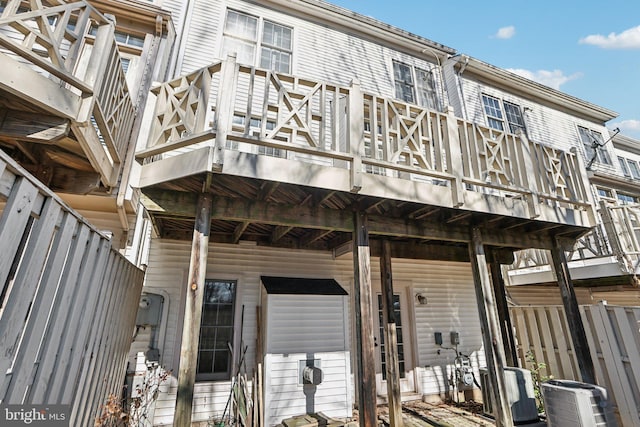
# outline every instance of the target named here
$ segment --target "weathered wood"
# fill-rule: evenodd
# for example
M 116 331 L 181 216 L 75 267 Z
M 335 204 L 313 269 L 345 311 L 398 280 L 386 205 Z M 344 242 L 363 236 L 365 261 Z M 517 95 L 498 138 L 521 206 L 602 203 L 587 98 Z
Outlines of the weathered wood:
M 551 250 L 553 265 L 566 314 L 574 350 L 583 382 L 595 384 L 595 376 L 594 367 L 589 348 L 574 289 L 572 284 L 568 266 L 564 250 L 558 239 L 555 239 L 553 248 Z
M 12 110 L 0 110 L 0 135 L 31 142 L 44 143 L 52 143 L 65 136 L 70 132 L 69 119 L 42 114 L 36 114 Z
M 349 130 L 348 135 L 349 149 L 349 153 L 354 157 L 350 169 L 350 190 L 357 193 L 362 187 L 362 157 L 364 157 L 364 117 L 363 96 L 360 84 L 357 80 L 351 81 L 351 87 L 349 93 L 348 126 Z
M 208 241 L 210 229 L 212 197 L 208 194 L 200 194 L 197 208 L 187 286 L 188 286 L 185 306 L 178 378 L 178 388 L 173 425 L 177 427 L 188 426 L 191 422 L 194 388 L 196 373 L 200 327 L 204 294 L 204 284 L 206 276 L 206 268 L 208 253 Z
M 236 58 L 236 54 L 234 53 L 229 55 L 222 65 L 219 87 L 219 105 L 220 109 L 216 111 L 217 121 L 216 133 L 213 156 L 213 163 L 217 169 L 223 168 L 224 160 L 224 155 L 226 147 L 227 137 L 232 127 L 234 108 L 234 98 L 238 77 Z
M 396 323 L 393 299 L 394 294 L 393 287 L 392 267 L 391 258 L 391 245 L 389 240 L 382 240 L 382 251 L 380 259 L 380 265 L 382 292 L 383 328 L 385 332 L 385 343 L 387 390 L 390 423 L 391 427 L 402 426 L 402 414 L 400 381 L 399 362 L 397 347 L 397 338 Z
M 262 201 L 233 199 L 220 197 L 216 199 L 216 203 L 212 211 L 212 218 L 239 222 L 248 221 L 279 226 L 327 229 L 344 232 L 351 232 L 353 223 L 350 214 L 343 210 L 316 207 L 304 205 L 298 206 L 269 203 Z M 468 227 L 451 223 L 442 223 L 389 217 L 382 215 L 368 215 L 368 230 L 371 235 L 384 236 L 400 236 L 410 238 L 459 242 L 465 244 L 469 242 Z M 151 213 L 157 212 L 183 217 L 193 217 L 193 208 L 196 204 L 196 196 L 191 193 L 147 188 L 143 190 L 142 202 Z M 485 239 L 485 244 L 513 248 L 548 248 L 552 246 L 551 238 L 544 233 L 517 234 L 510 231 L 495 229 Z
M 491 250 L 490 253 L 491 262 L 489 263 L 496 303 L 498 318 L 504 346 L 505 358 L 507 366 L 517 367 L 518 361 L 512 325 L 508 309 L 508 305 L 506 297 L 506 290 L 500 262 L 496 259 L 498 255 L 495 250 Z
M 37 106 L 50 114 L 72 119 L 76 119 L 82 104 L 82 98 L 66 88 L 62 87 L 54 81 L 34 71 L 25 64 L 19 62 L 0 52 L 0 85 L 0 89 L 16 96 L 26 102 Z
M 494 299 L 481 232 L 478 228 L 472 228 L 471 233 L 471 241 L 469 248 L 477 302 L 479 312 L 483 343 L 486 357 L 491 396 L 497 427 L 513 427 L 513 420 L 504 375 L 505 359 L 500 330 L 500 326 L 498 322 Z
M 356 211 L 353 215 L 353 222 L 354 226 L 353 233 L 354 290 L 356 335 L 356 381 L 358 394 L 359 423 L 361 427 L 372 427 L 377 426 L 375 363 L 375 358 L 373 336 L 372 297 L 370 267 L 369 238 L 367 228 L 367 219 L 366 214 Z

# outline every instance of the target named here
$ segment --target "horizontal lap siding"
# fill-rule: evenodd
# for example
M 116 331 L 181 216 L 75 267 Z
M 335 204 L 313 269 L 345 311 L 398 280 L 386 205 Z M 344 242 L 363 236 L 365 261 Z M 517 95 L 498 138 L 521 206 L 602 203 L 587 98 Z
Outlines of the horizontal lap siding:
M 266 388 L 265 392 L 267 412 L 265 416 L 267 425 L 274 425 L 279 423 L 282 419 L 308 412 L 307 399 L 312 399 L 315 407 L 325 414 L 332 417 L 350 417 L 351 405 L 351 398 L 348 392 L 349 386 L 349 352 L 336 352 L 325 353 L 321 352 L 314 353 L 313 357 L 321 360 L 321 368 L 324 374 L 322 383 L 315 388 L 307 386 L 307 390 L 311 389 L 312 397 L 308 398 L 305 394 L 305 387 L 299 383 L 298 360 L 306 360 L 308 353 L 276 354 L 268 354 L 265 361 L 265 371 L 271 373 L 265 384 Z
M 434 63 L 387 48 L 371 41 L 356 37 L 348 33 L 267 8 L 261 7 L 257 4 L 236 0 L 213 2 L 206 0 L 197 0 L 195 5 L 185 46 L 181 73 L 189 72 L 207 65 L 221 58 L 222 28 L 227 8 L 234 9 L 293 28 L 293 41 L 292 74 L 322 80 L 341 85 L 348 85 L 355 77 L 359 80 L 364 90 L 374 92 L 382 96 L 394 96 L 394 89 L 392 59 L 398 60 L 428 70 L 436 67 Z M 435 76 L 440 81 L 440 72 Z
M 437 356 L 433 335 L 436 330 L 442 332 L 447 345 L 450 331 L 460 331 L 461 342 L 460 351 L 471 354 L 474 367 L 485 366 L 471 270 L 468 264 L 393 259 L 393 276 L 396 287 L 406 286 L 409 298 L 408 311 L 415 312 L 416 324 L 406 328 L 407 340 L 415 341 L 413 359 L 421 369 L 417 381 L 424 394 L 440 394 L 446 387 L 448 373 L 453 363 L 453 351 L 443 351 Z M 257 320 L 256 308 L 260 303 L 260 275 L 319 278 L 334 278 L 349 293 L 346 314 L 348 329 L 352 328 L 351 309 L 354 303 L 352 290 L 353 264 L 350 254 L 334 260 L 331 253 L 261 247 L 243 243 L 236 245 L 210 244 L 207 278 L 238 280 L 236 303 L 236 328 L 240 325 L 241 308 L 245 305 L 243 340 L 248 347 L 246 365 L 248 374 L 252 375 L 256 361 L 255 350 Z M 159 288 L 164 289 L 170 297 L 164 303 L 169 304 L 166 339 L 159 344 L 162 366 L 177 373 L 183 301 L 181 289 L 186 281 L 191 243 L 154 239 L 151 244 L 146 284 L 150 293 Z M 224 409 L 229 388 L 228 383 L 202 382 L 195 387 L 203 392 L 203 397 L 196 406 L 194 420 L 206 420 L 208 415 Z M 159 398 L 156 422 L 171 423 L 176 391 L 169 393 L 162 393 Z M 371 258 L 371 271 L 375 295 L 380 289 L 379 258 Z M 416 304 L 414 294 L 426 292 L 428 303 L 424 307 Z M 208 395 L 203 386 L 212 384 L 217 386 Z M 290 314 L 282 313 L 285 322 Z M 237 340 L 240 332 L 236 330 Z

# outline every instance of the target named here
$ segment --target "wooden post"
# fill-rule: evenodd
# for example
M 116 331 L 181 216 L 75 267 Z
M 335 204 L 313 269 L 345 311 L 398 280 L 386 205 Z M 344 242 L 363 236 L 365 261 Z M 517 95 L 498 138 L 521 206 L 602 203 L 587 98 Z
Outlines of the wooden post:
M 515 342 L 513 334 L 513 329 L 510 317 L 506 295 L 505 283 L 502 274 L 501 266 L 495 251 L 492 251 L 490 267 L 494 293 L 495 293 L 498 317 L 501 330 L 506 362 L 507 366 L 518 367 L 518 360 Z
M 504 375 L 504 351 L 502 343 L 489 273 L 481 234 L 479 228 L 473 228 L 471 232 L 471 241 L 469 245 L 469 251 L 481 326 L 482 335 L 487 365 L 491 397 L 494 410 L 496 425 L 500 427 L 513 427 L 511 408 L 508 400 Z
M 348 119 L 347 121 L 349 129 L 348 136 L 349 152 L 353 157 L 351 168 L 350 184 L 351 192 L 357 193 L 362 188 L 362 159 L 364 152 L 364 97 L 358 80 L 354 79 L 351 83 L 349 92 Z
M 551 252 L 554 268 L 564 307 L 575 353 L 583 382 L 595 384 L 595 376 L 594 367 L 585 331 L 575 293 L 571 280 L 564 249 L 556 236 Z
M 178 387 L 173 425 L 177 427 L 190 426 L 191 422 L 193 395 L 196 373 L 201 318 L 204 294 L 204 286 L 208 253 L 208 246 L 211 217 L 212 199 L 211 195 L 203 193 L 199 197 L 195 221 L 187 289 L 181 346 L 178 379 Z
M 364 427 L 372 427 L 377 426 L 375 368 L 375 358 L 373 338 L 373 321 L 371 305 L 371 284 L 369 238 L 366 223 L 366 214 L 361 212 L 354 212 L 353 249 L 355 316 L 356 330 L 356 381 L 358 388 L 359 426 Z
M 214 169 L 221 170 L 223 166 L 228 133 L 231 131 L 234 112 L 234 104 L 238 75 L 237 69 L 236 54 L 231 52 L 222 63 L 221 74 L 218 92 L 219 99 L 216 113 L 217 117 L 216 124 L 216 137 L 214 142 L 213 165 Z
M 397 338 L 396 323 L 393 300 L 393 287 L 391 257 L 391 246 L 390 241 L 385 239 L 382 243 L 380 262 L 382 293 L 383 321 L 383 329 L 385 332 L 385 342 L 387 393 L 389 413 L 390 427 L 403 426 L 402 417 L 401 392 L 400 385 L 399 364 L 397 348 Z

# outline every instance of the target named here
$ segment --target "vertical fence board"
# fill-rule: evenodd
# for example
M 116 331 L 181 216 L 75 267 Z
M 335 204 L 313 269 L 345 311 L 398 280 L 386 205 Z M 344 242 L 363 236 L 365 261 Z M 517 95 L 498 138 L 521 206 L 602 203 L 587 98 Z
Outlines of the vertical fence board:
M 600 304 L 589 306 L 581 306 L 581 312 L 598 384 L 607 388 L 617 413 L 624 425 L 635 426 L 640 424 L 640 309 L 633 307 L 616 307 Z M 516 320 L 514 324 L 516 336 L 521 348 L 519 355 L 522 359 L 526 353 L 526 348 L 531 348 L 535 354 L 551 354 L 555 342 L 559 357 L 548 359 L 549 372 L 556 377 L 580 381 L 575 356 L 568 346 L 570 342 L 566 332 L 568 328 L 563 308 L 558 306 L 547 307 L 511 307 L 511 316 Z M 523 358 L 520 363 L 525 366 Z M 535 324 L 535 319 L 541 320 Z M 546 317 L 547 321 L 541 321 Z
M 0 282 L 6 290 L 4 297 L 6 305 L 0 312 L 0 402 L 10 404 L 38 403 L 49 404 L 63 403 L 71 406 L 70 425 L 92 425 L 101 405 L 109 394 L 119 395 L 124 381 L 126 360 L 134 326 L 144 273 L 111 248 L 110 240 L 93 227 L 4 153 L 0 151 L 3 190 L 0 197 L 7 199 L 0 220 Z

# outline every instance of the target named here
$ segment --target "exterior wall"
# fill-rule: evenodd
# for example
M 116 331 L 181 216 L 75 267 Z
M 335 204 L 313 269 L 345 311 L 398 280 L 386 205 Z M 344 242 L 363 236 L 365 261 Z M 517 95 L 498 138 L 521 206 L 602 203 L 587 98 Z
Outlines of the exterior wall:
M 330 82 L 334 84 L 347 85 L 356 77 L 365 91 L 372 91 L 381 96 L 394 96 L 394 88 L 392 60 L 397 60 L 427 70 L 434 70 L 439 83 L 440 75 L 435 64 L 426 60 L 430 55 L 426 54 L 424 59 L 405 54 L 351 34 L 249 2 L 234 0 L 212 2 L 205 0 L 194 0 L 193 11 L 188 19 L 187 30 L 180 52 L 179 65 L 175 72 L 176 76 L 201 68 L 221 59 L 223 25 L 227 8 L 238 10 L 252 15 L 265 18 L 286 26 L 293 28 L 292 74 Z M 442 90 L 438 89 L 438 95 L 442 98 Z
M 264 372 L 268 373 L 264 382 L 266 421 L 267 425 L 276 425 L 283 419 L 305 413 L 312 413 L 320 411 L 331 417 L 349 418 L 352 414 L 351 371 L 350 366 L 348 310 L 349 299 L 343 296 L 327 295 L 268 295 L 263 303 L 266 314 L 262 327 L 266 328 Z M 316 386 L 303 385 L 300 380 L 300 361 L 318 359 L 323 375 L 322 382 Z
M 507 288 L 507 294 L 510 302 L 515 306 L 541 306 L 562 305 L 562 301 L 559 289 L 557 287 L 545 286 L 532 286 L 512 286 Z M 640 306 L 640 290 L 634 289 L 619 289 L 615 288 L 608 290 L 599 290 L 596 288 L 575 288 L 576 297 L 579 305 L 593 305 L 605 300 L 609 305 L 630 306 Z
M 449 389 L 447 383 L 454 357 L 452 350 L 442 350 L 438 356 L 433 331 L 444 332 L 446 348 L 449 331 L 459 331 L 461 340 L 459 351 L 470 355 L 474 368 L 485 365 L 472 276 L 469 264 L 402 260 L 393 259 L 394 290 L 405 294 L 411 303 L 406 306 L 411 320 L 405 340 L 413 343 L 412 356 L 417 391 L 424 394 L 444 395 Z M 242 242 L 238 245 L 211 244 L 207 267 L 207 278 L 238 280 L 235 325 L 240 325 L 240 314 L 244 305 L 244 323 L 243 340 L 248 346 L 246 357 L 247 373 L 251 376 L 256 362 L 255 349 L 257 323 L 256 306 L 260 304 L 262 288 L 260 275 L 319 278 L 334 278 L 348 293 L 348 321 L 352 328 L 351 312 L 353 305 L 352 278 L 353 261 L 349 255 L 335 259 L 329 252 L 299 251 L 261 247 Z M 182 286 L 186 283 L 191 246 L 190 242 L 154 239 L 151 246 L 146 277 L 145 292 L 164 292 L 167 315 L 160 327 L 164 331 L 164 340 L 160 337 L 160 366 L 177 373 L 184 301 Z M 196 382 L 193 421 L 203 421 L 223 410 L 229 395 L 230 381 Z M 155 410 L 155 425 L 171 424 L 178 383 L 174 375 L 162 388 Z M 379 292 L 379 260 L 375 258 L 371 260 L 374 295 Z M 415 293 L 426 293 L 428 301 L 426 305 L 418 305 Z M 239 348 L 239 329 L 235 329 L 235 348 Z M 337 364 L 332 363 L 332 369 L 341 369 Z
M 609 138 L 609 132 L 604 125 L 585 120 L 542 104 L 525 96 L 513 93 L 482 83 L 470 75 L 463 72 L 459 81 L 460 89 L 457 93 L 463 97 L 461 104 L 466 108 L 467 119 L 479 124 L 486 125 L 486 118 L 482 102 L 482 93 L 490 95 L 505 101 L 511 102 L 520 106 L 527 131 L 527 135 L 530 140 L 567 151 L 574 147 L 585 157 L 584 149 L 579 136 L 577 126 L 582 126 L 600 133 L 605 141 Z M 611 166 L 594 163 L 593 169 L 616 173 L 619 169 L 610 143 L 603 147 L 608 150 L 612 161 Z M 455 91 L 449 90 L 449 97 L 457 96 Z M 585 163 L 590 159 L 585 159 Z

